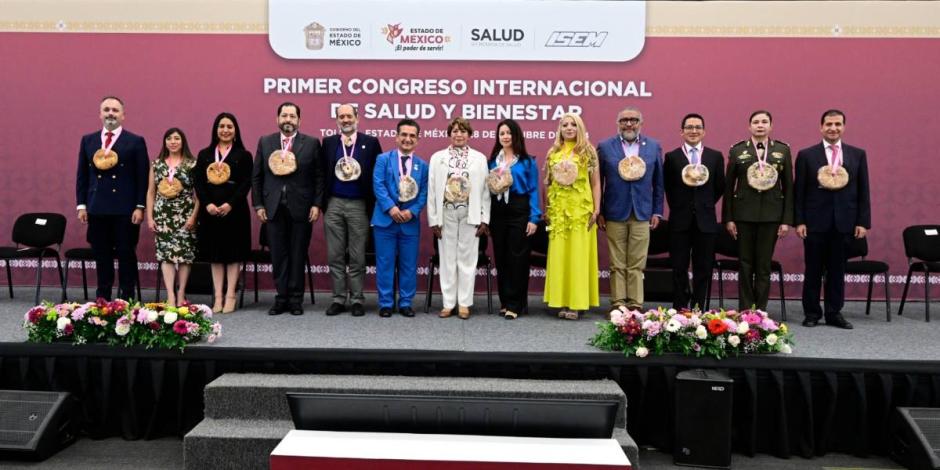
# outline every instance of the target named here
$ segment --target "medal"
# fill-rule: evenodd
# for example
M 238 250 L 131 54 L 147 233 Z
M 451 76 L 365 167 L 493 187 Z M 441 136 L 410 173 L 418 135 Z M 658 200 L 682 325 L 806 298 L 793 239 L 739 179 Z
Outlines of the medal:
M 168 169 L 168 175 L 158 183 L 157 188 L 158 193 L 163 197 L 167 199 L 172 199 L 178 196 L 182 192 L 183 188 L 181 182 L 175 176 L 176 171 L 180 163 L 176 165 L 171 166 L 167 160 L 166 162 Z
M 551 171 L 553 180 L 563 186 L 572 186 L 578 177 L 578 168 L 573 159 L 574 150 L 572 149 L 570 153 L 552 166 Z
M 297 165 L 295 156 L 291 151 L 292 144 L 294 137 L 290 137 L 286 143 L 282 143 L 282 148 L 271 153 L 268 160 L 268 165 L 272 173 L 277 176 L 283 176 L 288 175 L 296 171 Z
M 98 149 L 93 156 L 92 160 L 94 165 L 98 170 L 105 171 L 110 169 L 117 165 L 118 161 L 118 155 L 112 149 L 118 138 L 114 138 L 110 145 L 106 146 L 102 142 L 102 148 Z
M 408 164 L 403 166 L 401 156 L 398 159 L 399 171 L 399 180 L 398 184 L 399 196 L 399 202 L 407 202 L 416 198 L 418 194 L 418 187 L 417 183 L 413 177 L 411 177 L 411 171 L 413 167 L 413 155 Z
M 506 160 L 501 150 L 497 158 L 497 166 L 489 172 L 486 182 L 489 189 L 492 194 L 497 195 L 501 194 L 509 190 L 513 183 L 513 179 L 511 171 L 505 171 L 518 159 L 514 157 L 511 161 Z
M 759 191 L 765 191 L 771 189 L 776 185 L 778 177 L 778 173 L 775 167 L 766 163 L 767 155 L 766 150 L 761 156 L 758 151 L 757 159 L 758 161 L 749 166 L 747 170 L 747 176 L 748 184 L 753 188 Z
M 454 204 L 466 203 L 469 199 L 470 183 L 468 178 L 464 176 L 456 174 L 452 174 L 445 183 L 445 189 L 444 193 L 445 201 Z
M 621 139 L 621 144 L 625 157 L 618 164 L 618 173 L 623 180 L 630 182 L 639 180 L 645 175 L 646 169 L 646 163 L 637 155 L 630 155 L 630 147 L 625 140 Z M 639 140 L 633 145 L 639 144 Z
M 822 187 L 829 190 L 839 190 L 843 188 L 848 184 L 849 178 L 848 172 L 842 165 L 841 159 L 838 151 L 838 147 L 832 146 L 832 156 L 830 164 L 820 168 L 817 173 L 817 180 Z
M 218 145 L 214 151 L 215 159 L 214 163 L 210 163 L 206 169 L 207 179 L 211 184 L 218 185 L 226 183 L 229 179 L 231 174 L 231 167 L 226 163 L 224 161 L 232 150 L 231 146 L 224 154 L 220 154 Z
M 352 140 L 351 151 L 347 156 L 346 150 L 346 146 L 341 140 L 341 145 L 344 156 L 337 161 L 334 170 L 335 176 L 341 181 L 347 182 L 357 180 L 361 174 L 361 168 L 357 160 L 354 159 L 355 147 L 355 142 Z
M 707 167 L 701 164 L 700 158 L 695 151 L 692 156 L 689 156 L 686 150 L 685 146 L 682 147 L 684 154 L 685 152 L 690 161 L 681 171 L 681 175 L 683 183 L 691 187 L 696 187 L 704 185 L 709 180 L 709 171 Z

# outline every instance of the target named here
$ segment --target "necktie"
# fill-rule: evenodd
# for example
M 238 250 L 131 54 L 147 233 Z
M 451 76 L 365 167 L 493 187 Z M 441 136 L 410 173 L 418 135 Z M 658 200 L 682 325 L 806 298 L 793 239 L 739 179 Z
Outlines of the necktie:
M 765 152 L 764 142 L 760 142 L 756 144 L 756 146 L 758 157 L 763 157 L 763 156 Z
M 830 165 L 834 167 L 840 163 L 839 154 L 839 147 L 835 145 L 830 144 L 829 146 L 831 153 L 831 160 Z
M 405 168 L 407 165 L 408 161 L 410 157 L 409 155 L 401 155 L 401 163 L 403 168 Z
M 288 139 L 282 139 L 282 147 L 283 149 L 287 149 L 289 141 L 291 141 Z
M 111 146 L 112 140 L 114 133 L 110 131 L 106 133 L 106 137 L 105 146 L 107 148 Z
M 691 164 L 696 165 L 698 164 L 697 152 L 697 148 L 693 147 L 690 150 L 691 157 L 690 158 L 691 160 Z

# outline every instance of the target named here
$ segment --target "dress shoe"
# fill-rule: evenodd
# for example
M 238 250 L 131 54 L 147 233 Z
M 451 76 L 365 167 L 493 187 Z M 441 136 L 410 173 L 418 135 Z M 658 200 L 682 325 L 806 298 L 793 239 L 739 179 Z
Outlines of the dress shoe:
M 277 303 L 269 309 L 268 314 L 272 316 L 279 315 L 287 311 L 287 306 L 283 304 L 277 304 Z
M 365 311 L 363 306 L 359 303 L 354 303 L 351 307 L 351 312 L 352 316 L 356 317 L 360 317 L 365 315 Z
M 439 318 L 447 318 L 451 316 L 453 312 L 453 309 L 449 309 L 445 308 L 440 311 L 439 315 Z
M 295 316 L 299 316 L 304 314 L 304 310 L 300 304 L 294 304 L 296 305 L 292 305 L 289 309 L 290 314 Z
M 458 317 L 461 319 L 465 320 L 469 319 L 470 315 L 470 311 L 468 307 L 459 307 L 458 310 Z
M 345 305 L 335 302 L 330 305 L 326 311 L 326 316 L 334 316 L 346 311 Z
M 399 312 L 402 316 L 407 317 L 415 317 L 415 313 L 411 306 L 407 306 L 405 307 L 400 307 Z
M 381 307 L 379 311 L 379 316 L 385 318 L 391 317 L 393 312 L 393 311 L 391 307 Z
M 807 327 L 814 327 L 818 325 L 819 321 L 818 319 L 804 319 L 802 323 L 802 326 Z
M 836 314 L 826 319 L 826 325 L 832 326 L 843 329 L 852 329 L 854 328 L 852 324 L 846 320 L 844 318 L 841 314 Z

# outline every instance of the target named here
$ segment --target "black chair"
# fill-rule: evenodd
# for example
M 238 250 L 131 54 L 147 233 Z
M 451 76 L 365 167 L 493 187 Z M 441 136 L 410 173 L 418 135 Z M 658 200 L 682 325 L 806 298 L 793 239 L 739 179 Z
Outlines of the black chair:
M 89 300 L 86 267 L 86 263 L 95 261 L 93 250 L 89 247 L 83 248 L 73 248 L 65 251 L 65 255 L 66 275 L 64 280 L 64 284 L 67 288 L 68 282 L 67 270 L 71 268 L 71 263 L 75 261 L 80 263 L 83 289 L 84 300 Z M 142 300 L 139 272 L 137 273 L 136 286 L 138 300 Z
M 738 243 L 726 230 L 719 230 L 716 240 L 715 254 L 723 257 L 716 257 L 714 266 L 718 273 L 719 303 L 719 308 L 723 308 L 723 299 L 724 295 L 723 282 L 723 272 L 727 271 L 740 272 L 739 250 Z M 781 314 L 782 321 L 787 321 L 787 314 L 785 298 L 783 270 L 780 262 L 776 260 L 771 260 L 771 271 L 778 274 L 778 283 L 780 292 Z
M 487 249 L 488 239 L 486 235 L 479 236 L 479 246 L 477 268 L 485 267 L 486 273 L 487 307 L 489 315 L 493 313 L 492 302 L 492 283 L 491 281 L 492 261 L 491 257 L 487 254 Z M 435 269 L 438 268 L 440 263 L 439 256 L 438 239 L 431 237 L 434 253 L 429 259 L 428 270 L 428 282 L 426 294 L 425 313 L 429 312 L 432 301 L 432 292 Z
M 547 266 L 547 255 L 549 240 L 546 221 L 542 220 L 537 223 L 537 231 L 529 238 L 530 250 L 530 266 L 545 269 Z
M 55 258 L 58 271 L 61 290 L 61 300 L 65 301 L 66 296 L 64 274 L 59 254 L 64 238 L 66 223 L 65 215 L 53 213 L 28 213 L 19 216 L 15 221 L 12 233 L 12 240 L 16 246 L 0 247 L 0 259 L 5 262 L 8 280 L 9 296 L 13 299 L 13 293 L 11 261 L 17 259 L 28 259 L 35 258 L 37 263 L 36 272 L 36 285 L 35 304 L 39 304 L 42 275 L 42 264 L 44 257 Z
M 242 263 L 242 287 L 240 297 L 240 309 L 244 304 L 244 294 L 246 283 L 246 268 L 248 263 L 253 263 L 254 303 L 258 303 L 259 299 L 259 274 L 258 265 L 271 264 L 272 260 L 266 226 L 262 224 L 259 230 L 259 248 L 251 251 L 249 255 L 249 259 Z M 310 260 L 309 253 L 305 253 L 305 271 L 307 278 L 307 284 L 309 289 L 311 304 L 315 304 L 314 287 L 314 278 Z
M 885 285 L 886 321 L 891 322 L 891 312 L 888 277 L 889 265 L 882 261 L 865 259 L 868 254 L 868 247 L 867 238 L 854 238 L 849 248 L 847 254 L 848 260 L 845 269 L 845 274 L 862 275 L 868 275 L 868 281 L 867 300 L 865 313 L 869 316 L 870 312 L 875 275 L 881 274 L 885 275 Z M 859 260 L 850 260 L 858 257 L 862 258 Z
M 650 229 L 650 240 L 647 253 L 646 267 L 644 271 L 644 294 L 645 300 L 668 302 L 673 302 L 672 267 L 669 251 L 670 236 L 668 220 L 662 218 L 656 229 Z
M 905 228 L 903 232 L 903 238 L 906 257 L 908 258 L 909 266 L 898 314 L 902 315 L 913 271 L 925 273 L 924 293 L 925 297 L 925 321 L 930 322 L 930 274 L 940 272 L 940 225 L 916 225 Z

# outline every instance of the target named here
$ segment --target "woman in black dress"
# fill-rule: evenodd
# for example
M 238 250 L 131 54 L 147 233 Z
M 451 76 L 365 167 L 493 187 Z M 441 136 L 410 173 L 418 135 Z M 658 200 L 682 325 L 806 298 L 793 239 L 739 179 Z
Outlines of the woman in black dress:
M 250 255 L 251 223 L 247 196 L 251 186 L 252 156 L 244 147 L 237 121 L 234 115 L 224 112 L 215 117 L 210 146 L 199 152 L 195 171 L 196 191 L 200 204 L 197 237 L 197 260 L 211 263 L 214 292 L 214 312 L 230 313 L 235 310 L 236 294 L 240 265 Z M 225 288 L 223 305 L 223 286 Z

